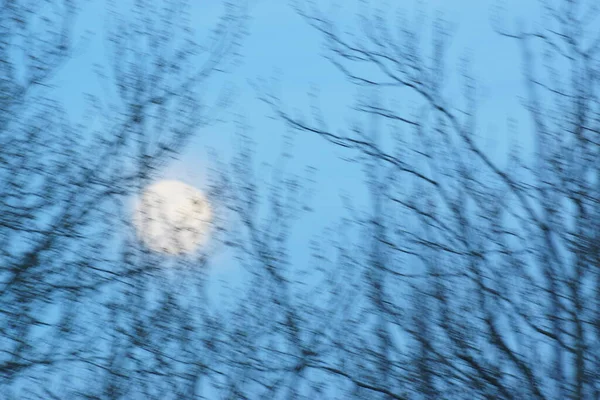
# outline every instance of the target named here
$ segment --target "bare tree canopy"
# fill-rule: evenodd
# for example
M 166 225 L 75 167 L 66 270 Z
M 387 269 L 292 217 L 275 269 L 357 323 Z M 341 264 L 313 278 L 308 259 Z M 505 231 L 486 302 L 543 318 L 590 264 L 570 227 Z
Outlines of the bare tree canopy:
M 297 0 L 289 6 L 323 43 L 323 54 L 345 85 L 357 89 L 349 123 L 339 125 L 312 89 L 308 116 L 287 106 L 294 95 L 280 90 L 277 80 L 254 79 L 240 90 L 253 92 L 267 119 L 274 116 L 279 132 L 263 132 L 251 127 L 242 107 L 231 108 L 241 98 L 219 76 L 235 76 L 241 60 L 260 56 L 242 45 L 254 2 L 224 2 L 210 28 L 199 30 L 193 2 L 182 0 L 107 2 L 102 38 L 105 52 L 93 72 L 103 94 L 86 94 L 82 121 L 76 121 L 61 95 L 60 71 L 75 60 L 87 43 L 76 22 L 90 2 L 75 0 L 5 0 L 0 15 L 0 399 L 600 399 L 600 32 L 596 23 L 600 10 L 594 0 L 539 1 L 539 14 L 529 22 L 506 22 L 494 8 L 489 27 L 518 50 L 523 93 L 520 105 L 531 122 L 492 134 L 480 125 L 481 85 L 472 69 L 475 53 L 464 59 L 458 69 L 452 67 L 453 25 L 441 15 L 393 14 L 389 4 L 359 1 L 356 22 L 349 30 L 338 11 L 322 2 Z M 172 181 L 156 182 L 202 130 L 224 121 L 235 127 L 233 155 L 213 151 L 203 192 Z M 365 191 L 365 200 L 342 194 L 343 210 L 331 211 L 326 203 L 315 203 L 315 155 L 294 149 L 297 138 L 313 138 L 311 151 L 331 150 L 359 174 L 350 184 Z M 495 134 L 527 137 L 534 146 L 528 150 L 515 144 L 499 157 L 484 142 Z M 225 296 L 212 295 L 210 268 L 216 265 L 236 266 Z M 320 225 L 311 227 L 308 243 L 299 239 L 304 218 L 316 211 Z M 283 138 L 284 150 L 277 154 L 262 144 Z M 288 167 L 292 159 L 306 167 L 304 176 Z M 447 87 L 458 84 L 460 97 Z M 274 63 L 282 55 L 270 51 Z

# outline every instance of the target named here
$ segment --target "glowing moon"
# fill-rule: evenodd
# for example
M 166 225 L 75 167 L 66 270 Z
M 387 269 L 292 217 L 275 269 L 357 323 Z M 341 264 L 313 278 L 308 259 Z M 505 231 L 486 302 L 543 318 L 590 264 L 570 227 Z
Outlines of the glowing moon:
M 207 240 L 209 224 L 211 219 L 211 211 L 207 200 L 201 191 L 180 181 L 170 180 L 164 180 L 155 183 L 146 188 L 138 200 L 134 212 L 134 223 L 138 236 L 147 247 L 154 251 L 175 255 L 189 253 L 195 250 Z

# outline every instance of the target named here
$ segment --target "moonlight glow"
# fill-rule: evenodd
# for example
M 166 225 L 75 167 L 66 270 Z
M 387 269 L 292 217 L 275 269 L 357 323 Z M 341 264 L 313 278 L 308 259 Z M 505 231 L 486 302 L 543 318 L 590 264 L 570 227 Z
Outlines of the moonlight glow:
M 134 213 L 134 222 L 138 236 L 148 248 L 154 251 L 177 255 L 191 252 L 195 250 L 206 241 L 211 214 L 209 205 L 204 195 L 200 191 L 193 187 L 178 181 L 164 180 L 149 186 L 138 200 Z

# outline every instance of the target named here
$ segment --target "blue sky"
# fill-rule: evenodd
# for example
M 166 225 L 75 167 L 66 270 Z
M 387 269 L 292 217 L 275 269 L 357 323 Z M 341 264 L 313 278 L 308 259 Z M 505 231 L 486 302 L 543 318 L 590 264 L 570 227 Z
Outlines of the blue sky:
M 294 116 L 302 114 L 311 119 L 311 92 L 317 91 L 320 108 L 331 131 L 346 136 L 352 123 L 359 119 L 368 130 L 373 120 L 350 109 L 357 100 L 373 93 L 352 85 L 325 58 L 324 38 L 299 15 L 292 3 L 308 4 L 310 0 L 248 0 L 250 21 L 240 50 L 240 64 L 199 89 L 197 95 L 211 103 L 224 83 L 235 89 L 234 103 L 222 116 L 223 122 L 200 129 L 178 159 L 159 172 L 157 178 L 178 179 L 204 190 L 214 160 L 209 154 L 217 154 L 220 162 L 229 164 L 236 156 L 240 120 L 249 126 L 244 133 L 253 140 L 255 150 L 254 169 L 257 185 L 264 201 L 269 195 L 270 184 L 280 171 L 282 152 L 288 151 L 294 157 L 286 161 L 284 172 L 304 178 L 307 170 L 312 171 L 310 206 L 312 210 L 294 222 L 289 241 L 292 269 L 308 271 L 304 278 L 311 285 L 319 282 L 319 271 L 311 258 L 311 239 L 321 240 L 327 256 L 340 257 L 329 264 L 323 260 L 321 267 L 339 278 L 340 286 L 351 288 L 354 280 L 362 279 L 374 270 L 369 259 L 378 250 L 364 249 L 379 239 L 372 234 L 375 224 L 348 223 L 351 229 L 333 227 L 350 213 L 345 207 L 349 199 L 365 220 L 373 211 L 364 164 L 345 161 L 353 154 L 309 132 L 293 132 L 260 100 L 252 82 L 274 80 L 283 106 Z M 470 73 L 477 85 L 477 117 L 476 142 L 502 169 L 506 164 L 510 146 L 519 143 L 525 163 L 532 160 L 534 130 L 522 99 L 524 92 L 521 52 L 515 41 L 501 36 L 492 29 L 492 20 L 500 21 L 503 28 L 529 30 L 537 27 L 540 14 L 538 0 L 313 0 L 324 14 L 334 19 L 339 31 L 360 35 L 359 16 L 379 11 L 394 23 L 396 15 L 404 12 L 404 18 L 396 21 L 422 29 L 422 49 L 426 57 L 431 53 L 430 33 L 433 18 L 442 17 L 449 23 L 452 38 L 445 59 L 446 84 L 442 94 L 444 105 L 454 112 L 466 108 L 460 81 L 464 58 L 468 56 Z M 106 4 L 113 2 L 123 9 L 132 1 L 145 1 L 153 5 L 155 0 L 84 0 L 75 29 L 77 52 L 52 82 L 62 100 L 73 124 L 81 123 L 82 132 L 86 132 L 84 101 L 87 93 L 105 96 L 93 72 L 98 64 L 107 68 L 106 38 L 103 31 L 107 22 Z M 260 304 L 268 285 L 250 283 L 235 257 L 227 253 L 211 257 L 209 286 L 215 305 L 244 305 L 245 288 Z M 194 263 L 180 263 L 190 269 L 164 268 L 164 275 L 146 287 L 138 286 L 149 297 L 180 291 L 184 301 L 205 301 L 191 291 L 204 287 L 204 272 Z M 222 13 L 224 0 L 190 1 L 190 23 L 201 41 L 214 27 Z M 407 117 L 418 106 L 417 99 L 402 88 L 382 90 L 381 97 L 388 107 Z M 412 212 L 397 215 L 390 213 L 394 218 L 386 228 L 391 237 L 404 228 L 419 230 Z M 102 308 L 103 295 L 112 296 L 112 286 L 100 295 L 88 298 L 80 306 L 92 313 Z M 379 121 L 381 135 L 400 136 L 408 132 L 388 130 L 387 122 Z M 423 267 L 419 262 L 397 262 L 404 273 Z M 411 190 L 411 179 L 398 173 L 397 188 Z M 306 287 L 295 283 L 290 289 L 291 302 L 305 300 L 296 295 Z M 356 296 L 349 297 L 357 309 L 366 303 L 362 292 L 357 290 Z M 411 282 L 398 291 L 400 301 L 411 294 Z M 310 299 L 317 310 L 326 302 L 318 293 Z M 50 309 L 47 318 L 59 317 L 60 302 Z M 390 273 L 385 289 L 399 286 Z M 439 181 L 452 187 L 454 179 L 441 177 Z M 338 243 L 348 251 L 340 256 L 336 254 Z M 427 170 L 422 156 L 415 168 Z M 202 311 L 219 312 L 219 307 L 202 307 Z M 474 170 L 484 182 L 486 170 Z M 356 258 L 350 262 L 338 261 L 345 255 Z M 536 274 L 537 266 L 534 260 L 529 266 Z M 458 156 L 468 158 L 471 153 L 464 151 Z M 449 151 L 442 146 L 436 146 L 435 151 Z M 110 92 L 105 100 L 116 99 Z M 510 245 L 519 250 L 521 242 Z M 368 320 L 361 328 L 370 329 Z M 515 221 L 507 215 L 508 225 Z M 261 325 L 267 318 L 254 321 Z M 466 215 L 472 210 L 466 203 Z M 499 317 L 501 325 L 509 323 Z
M 236 89 L 235 103 L 225 116 L 228 121 L 199 131 L 180 159 L 161 173 L 165 178 L 182 180 L 202 188 L 206 183 L 205 175 L 210 167 L 207 148 L 215 149 L 221 161 L 227 162 L 234 156 L 236 125 L 235 120 L 241 116 L 250 127 L 249 134 L 256 145 L 257 174 L 268 183 L 270 169 L 261 163 L 276 163 L 290 132 L 281 121 L 270 118 L 272 114 L 267 106 L 257 99 L 257 93 L 249 84 L 250 80 L 277 78 L 281 99 L 288 110 L 310 115 L 309 91 L 318 88 L 322 109 L 329 125 L 336 131 L 345 129 L 355 116 L 349 108 L 360 94 L 324 57 L 323 38 L 298 15 L 291 2 L 276 0 L 252 0 L 249 7 L 250 21 L 241 51 L 243 64 L 207 88 L 209 97 L 214 95 L 222 82 L 230 82 Z M 471 62 L 471 71 L 478 84 L 478 120 L 480 143 L 501 165 L 505 161 L 509 142 L 517 140 L 527 149 L 532 149 L 527 134 L 530 121 L 518 98 L 523 91 L 520 53 L 514 41 L 501 37 L 492 30 L 491 17 L 500 15 L 508 28 L 532 20 L 533 15 L 539 15 L 537 1 L 499 0 L 413 1 L 372 1 L 372 5 L 390 15 L 402 10 L 411 24 L 421 9 L 425 14 L 423 34 L 429 35 L 431 18 L 441 15 L 452 24 L 453 38 L 446 57 L 448 82 L 445 97 L 460 106 L 462 99 L 456 77 L 460 76 L 461 58 L 468 55 Z M 347 154 L 308 133 L 293 134 L 293 160 L 288 163 L 289 172 L 303 175 L 307 165 L 316 169 L 312 205 L 315 211 L 296 223 L 291 243 L 299 264 L 307 264 L 308 241 L 317 233 L 343 215 L 341 194 L 347 195 L 359 206 L 367 201 L 364 175 L 360 167 L 342 160 Z M 81 39 L 81 50 L 55 79 L 74 123 L 81 117 L 83 92 L 100 93 L 101 89 L 92 72 L 92 66 L 105 60 L 105 45 L 102 33 L 106 17 L 103 0 L 91 0 L 81 11 L 75 31 L 88 39 Z M 341 30 L 357 31 L 356 14 L 364 11 L 364 1 L 316 1 L 322 12 L 332 11 Z M 222 11 L 222 2 L 215 0 L 195 3 L 191 10 L 191 22 L 200 39 L 213 27 Z M 508 127 L 509 117 L 517 121 L 517 135 L 510 135 Z M 224 269 L 220 272 L 226 280 L 235 269 Z M 400 99 L 403 108 L 411 101 Z M 86 37 L 86 31 L 96 32 Z

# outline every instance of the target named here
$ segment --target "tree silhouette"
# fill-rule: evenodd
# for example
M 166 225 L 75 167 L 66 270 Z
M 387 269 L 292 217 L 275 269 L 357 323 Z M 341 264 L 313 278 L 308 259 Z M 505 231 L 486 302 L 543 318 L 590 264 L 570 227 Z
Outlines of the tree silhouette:
M 298 14 L 324 37 L 328 59 L 359 93 L 353 108 L 354 123 L 332 130 L 318 106 L 308 119 L 289 112 L 273 88 L 257 86 L 259 96 L 283 124 L 302 134 L 318 136 L 362 167 L 368 201 L 361 203 L 346 195 L 343 219 L 325 222 L 304 251 L 310 255 L 308 265 L 298 265 L 293 257 L 295 224 L 309 209 L 312 170 L 299 177 L 284 168 L 293 152 L 283 152 L 265 173 L 254 149 L 253 132 L 239 116 L 234 158 L 224 162 L 213 152 L 207 193 L 213 218 L 210 241 L 202 250 L 173 257 L 150 249 L 138 238 L 129 206 L 201 129 L 217 121 L 231 99 L 226 87 L 214 103 L 202 101 L 201 91 L 222 72 L 232 71 L 244 31 L 247 11 L 241 3 L 229 3 L 206 43 L 195 42 L 186 1 L 172 0 L 110 4 L 106 38 L 108 56 L 96 71 L 107 97 L 89 94 L 84 122 L 72 124 L 51 80 L 75 55 L 73 25 L 81 2 L 49 0 L 38 10 L 27 0 L 12 0 L 2 4 L 0 132 L 0 392 L 6 399 L 192 399 L 196 398 L 259 399 L 440 399 L 488 398 L 509 399 L 588 399 L 600 397 L 600 249 L 600 180 L 598 78 L 600 32 L 593 31 L 598 9 L 593 0 L 540 2 L 544 24 L 534 30 L 510 30 L 496 23 L 496 33 L 520 44 L 527 97 L 522 101 L 534 124 L 516 131 L 536 139 L 533 152 L 513 147 L 504 167 L 482 146 L 477 122 L 477 83 L 465 62 L 459 74 L 462 98 L 447 97 L 449 28 L 442 18 L 432 20 L 429 38 L 420 19 L 390 24 L 387 10 L 365 7 L 354 32 L 339 30 L 337 15 L 326 15 L 312 2 L 295 2 Z M 221 305 L 211 296 L 207 269 L 223 255 L 240 269 L 242 285 Z
M 0 113 L 0 242 L 0 294 L 1 298 L 0 389 L 3 398 L 180 398 L 198 391 L 202 375 L 207 373 L 198 357 L 211 355 L 188 338 L 203 320 L 208 341 L 213 330 L 206 313 L 187 318 L 199 305 L 185 303 L 185 294 L 165 288 L 163 275 L 155 273 L 163 262 L 136 241 L 127 208 L 128 199 L 156 177 L 156 172 L 178 153 L 194 133 L 215 121 L 219 111 L 229 104 L 229 91 L 224 89 L 214 104 L 199 101 L 197 89 L 232 66 L 244 27 L 245 8 L 228 3 L 220 20 L 204 43 L 197 43 L 187 18 L 189 2 L 182 1 L 134 2 L 124 11 L 116 4 L 110 5 L 106 41 L 109 55 L 103 64 L 96 67 L 97 77 L 108 93 L 105 98 L 90 93 L 83 123 L 71 124 L 68 112 L 60 103 L 52 79 L 75 55 L 73 25 L 82 4 L 74 0 L 35 2 L 17 0 L 3 2 L 1 14 L 2 41 L 1 56 L 2 107 Z M 204 257 L 185 261 L 202 265 Z
M 269 88 L 261 88 L 261 97 L 283 122 L 299 131 L 318 135 L 328 142 L 351 152 L 354 161 L 364 163 L 372 208 L 363 214 L 350 210 L 354 226 L 362 232 L 359 243 L 339 242 L 339 275 L 351 268 L 356 270 L 358 286 L 337 335 L 325 339 L 323 354 L 308 365 L 330 375 L 329 385 L 348 392 L 343 398 L 540 398 L 594 398 L 598 396 L 598 368 L 596 352 L 598 309 L 598 215 L 597 36 L 590 24 L 597 11 L 593 3 L 561 1 L 554 5 L 544 1 L 545 25 L 540 30 L 509 32 L 497 25 L 498 34 L 517 40 L 522 48 L 527 92 L 524 103 L 534 122 L 535 156 L 519 156 L 514 150 L 507 168 L 500 167 L 483 148 L 477 139 L 475 82 L 466 66 L 463 71 L 463 103 L 444 96 L 445 52 L 450 38 L 444 20 L 433 20 L 431 58 L 426 57 L 427 46 L 422 43 L 419 27 L 407 23 L 392 29 L 383 10 L 360 15 L 361 29 L 342 34 L 334 17 L 323 14 L 314 3 L 300 3 L 297 10 L 326 39 L 328 60 L 351 82 L 364 89 L 354 109 L 371 125 L 356 124 L 340 131 L 328 127 L 319 113 L 311 120 L 290 114 Z M 413 113 L 386 104 L 388 97 L 396 94 L 412 102 Z M 347 295 L 332 278 L 329 288 L 340 304 Z M 377 125 L 383 121 L 390 127 L 386 140 Z

